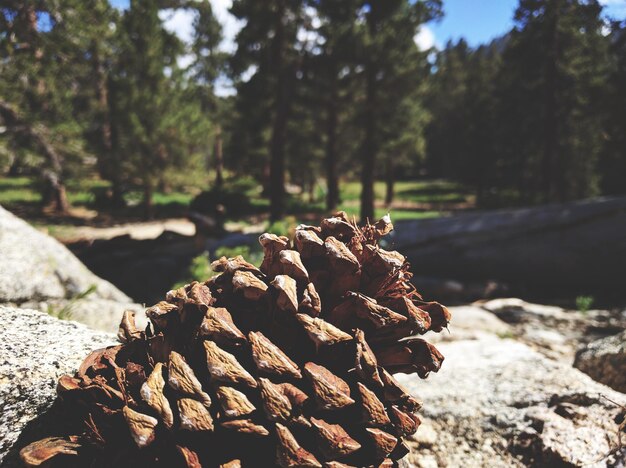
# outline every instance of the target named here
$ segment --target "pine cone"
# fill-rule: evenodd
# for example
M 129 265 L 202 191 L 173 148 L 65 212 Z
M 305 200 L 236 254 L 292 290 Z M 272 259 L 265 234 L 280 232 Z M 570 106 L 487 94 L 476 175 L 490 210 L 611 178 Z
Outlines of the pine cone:
M 422 405 L 391 376 L 394 372 L 416 373 L 423 378 L 439 369 L 444 358 L 432 345 L 414 335 L 443 329 L 451 318 L 446 308 L 437 303 L 425 302 L 410 283 L 409 265 L 400 253 L 381 249 L 377 241 L 393 229 L 388 217 L 361 229 L 341 211 L 318 226 L 298 226 L 293 244 L 285 237 L 265 233 L 259 238 L 265 253 L 260 270 L 240 257 L 218 259 L 211 267 L 220 274 L 203 283 L 197 282 L 167 293 L 165 299 L 145 311 L 151 322 L 144 332 L 135 328 L 133 314 L 125 311 L 119 333 L 120 345 L 95 351 L 87 357 L 74 377 L 62 376 L 57 387 L 68 418 L 77 417 L 83 422 L 83 434 L 45 439 L 22 449 L 22 460 L 30 466 L 48 460 L 63 466 L 225 466 L 337 467 L 346 466 L 392 466 L 409 451 L 402 438 L 415 432 L 421 422 L 415 414 Z

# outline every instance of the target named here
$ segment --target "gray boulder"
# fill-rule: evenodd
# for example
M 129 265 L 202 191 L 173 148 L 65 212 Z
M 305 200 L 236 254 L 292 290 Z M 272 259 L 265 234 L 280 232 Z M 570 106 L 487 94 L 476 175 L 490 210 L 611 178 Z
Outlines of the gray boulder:
M 581 346 L 607 336 L 616 334 L 626 329 L 626 313 L 615 310 L 591 310 L 584 312 L 576 310 L 569 310 L 554 306 L 529 303 L 517 298 L 503 298 L 473 304 L 489 312 L 510 326 L 513 335 L 519 340 L 552 359 L 565 361 L 569 364 L 573 362 L 577 351 Z
M 34 300 L 67 299 L 77 296 L 95 286 L 95 290 L 89 296 L 93 298 L 105 299 L 125 303 L 132 302 L 131 299 L 110 283 L 98 277 L 89 271 L 69 250 L 56 240 L 38 231 L 0 206 L 0 256 L 2 260 L 2 267 L 0 271 L 0 303 L 21 303 Z
M 626 393 L 626 331 L 619 334 L 591 342 L 577 352 L 574 364 L 574 366 L 587 374 L 597 381 L 605 384 L 621 392 Z
M 626 405 L 626 396 L 595 382 L 586 375 L 564 363 L 548 359 L 524 344 L 507 339 L 484 335 L 475 339 L 438 343 L 438 347 L 445 357 L 442 369 L 424 381 L 412 376 L 398 375 L 399 380 L 414 394 L 422 398 L 424 422 L 414 437 L 410 461 L 417 467 L 488 466 L 492 467 L 525 466 L 624 466 L 626 453 L 617 451 L 617 425 L 613 419 L 623 410 L 616 404 Z
M 0 206 L 0 256 L 2 263 L 0 270 L 0 304 L 17 305 L 22 308 L 32 308 L 47 312 L 58 317 L 75 320 L 100 330 L 111 332 L 116 332 L 123 311 L 128 309 L 138 312 L 144 308 L 140 305 L 133 303 L 129 297 L 110 283 L 93 274 L 63 245 L 51 237 L 38 231 Z M 144 313 L 138 313 L 139 326 L 145 325 Z
M 95 331 L 83 325 L 68 321 L 61 321 L 39 311 L 0 306 L 0 392 L 0 463 L 4 466 L 11 466 L 15 463 L 17 449 L 10 451 L 18 439 L 23 440 L 32 429 L 51 407 L 56 395 L 56 382 L 61 375 L 74 372 L 83 360 L 92 350 L 117 343 L 114 335 Z
M 462 283 L 494 280 L 509 285 L 510 289 L 544 291 L 553 295 L 557 291 L 588 291 L 598 296 L 621 291 L 626 273 L 626 245 L 623 240 L 626 229 L 626 197 L 609 197 L 528 208 L 471 212 L 438 219 L 398 221 L 389 241 L 398 250 L 407 256 L 413 265 L 419 265 L 419 271 L 428 273 L 430 277 L 452 279 Z M 430 297 L 432 292 L 424 290 Z
M 31 301 L 20 304 L 20 308 L 24 308 L 45 311 L 54 317 L 66 320 L 71 320 L 88 325 L 89 327 L 107 332 L 113 333 L 117 332 L 122 315 L 124 310 L 130 310 L 135 312 L 136 325 L 140 329 L 144 329 L 148 321 L 144 311 L 146 310 L 142 305 L 129 302 L 119 302 L 107 299 L 93 298 L 86 298 L 75 300 L 53 299 L 46 301 Z

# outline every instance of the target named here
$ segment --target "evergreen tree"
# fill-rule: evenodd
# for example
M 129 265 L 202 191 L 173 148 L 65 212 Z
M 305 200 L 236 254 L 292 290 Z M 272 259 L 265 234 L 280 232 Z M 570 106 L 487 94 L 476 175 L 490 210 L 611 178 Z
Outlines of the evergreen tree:
M 156 0 L 131 0 L 130 9 L 125 13 L 120 30 L 120 48 L 113 79 L 111 100 L 113 119 L 113 150 L 124 156 L 120 169 L 129 182 L 137 182 L 143 191 L 143 204 L 146 217 L 152 217 L 152 196 L 166 169 L 180 163 L 178 158 L 187 148 L 183 136 L 185 129 L 181 122 L 181 76 L 176 60 L 183 49 L 180 41 L 164 29 L 158 15 L 160 2 Z
M 209 0 L 204 0 L 192 3 L 188 6 L 195 9 L 197 14 L 194 19 L 193 26 L 194 33 L 191 48 L 194 57 L 194 61 L 190 67 L 192 74 L 194 88 L 204 113 L 216 116 L 216 122 L 213 134 L 213 146 L 212 151 L 216 176 L 215 183 L 220 188 L 223 184 L 223 126 L 220 121 L 224 118 L 224 106 L 220 99 L 215 95 L 215 83 L 224 71 L 227 55 L 219 49 L 223 37 L 221 25 L 215 16 Z M 211 159 L 207 156 L 207 163 Z
M 609 39 L 611 43 L 610 50 L 610 70 L 607 89 L 604 104 L 607 110 L 606 121 L 606 142 L 600 159 L 601 186 L 603 193 L 614 194 L 626 194 L 626 185 L 623 180 L 626 173 L 626 51 L 626 21 L 613 23 Z
M 7 129 L 8 146 L 14 154 L 14 163 L 19 164 L 26 159 L 35 159 L 28 165 L 38 169 L 42 182 L 42 197 L 44 205 L 50 205 L 59 213 L 67 212 L 69 205 L 66 194 L 65 181 L 71 160 L 79 157 L 82 147 L 80 123 L 72 117 L 75 78 L 71 73 L 66 53 L 71 46 L 68 38 L 59 33 L 67 22 L 66 17 L 76 13 L 76 3 L 69 1 L 58 2 L 22 1 L 8 0 L 0 10 L 1 24 L 4 34 L 0 34 L 1 49 L 0 72 L 0 116 Z M 47 20 L 46 31 L 40 27 L 41 17 Z
M 270 200 L 270 218 L 274 221 L 282 217 L 285 210 L 285 178 L 287 130 L 289 113 L 291 109 L 296 72 L 300 56 L 297 46 L 297 35 L 302 23 L 302 1 L 273 0 L 260 2 L 252 0 L 235 0 L 230 11 L 239 19 L 246 22 L 236 37 L 237 49 L 231 62 L 235 76 L 240 77 L 251 70 L 255 72 L 248 82 L 239 81 L 237 90 L 243 94 L 240 103 L 246 103 L 245 108 L 240 110 L 239 116 L 246 114 L 248 109 L 256 107 L 261 114 L 261 118 L 270 121 L 269 138 L 269 170 L 267 187 Z M 254 90 L 262 91 L 265 88 L 266 92 L 255 93 Z
M 602 132 L 602 120 L 599 105 L 606 74 L 606 38 L 602 35 L 603 21 L 600 16 L 602 8 L 596 0 L 520 0 L 515 16 L 516 25 L 504 56 L 502 113 L 500 118 L 507 123 L 504 137 L 511 148 L 507 157 L 514 161 L 519 178 L 518 189 L 528 201 L 560 201 L 597 194 L 597 164 Z
M 74 106 L 77 119 L 84 122 L 86 141 L 90 152 L 96 155 L 99 175 L 105 180 L 111 181 L 111 202 L 116 208 L 124 205 L 121 161 L 122 155 L 113 150 L 110 93 L 111 74 L 116 58 L 115 54 L 118 49 L 116 30 L 120 20 L 119 12 L 111 6 L 107 0 L 79 0 L 75 2 L 80 6 L 80 14 L 71 16 L 72 24 L 61 33 L 66 37 L 71 37 L 74 44 L 70 69 L 77 75 L 80 82 L 79 97 Z
M 482 205 L 488 189 L 498 185 L 499 178 L 505 176 L 499 172 L 498 149 L 498 128 L 500 124 L 494 116 L 497 109 L 496 90 L 496 79 L 500 68 L 501 56 L 500 50 L 504 42 L 501 38 L 474 50 L 462 39 L 455 43 L 448 43 L 445 49 L 439 53 L 435 65 L 435 70 L 430 79 L 427 106 L 433 117 L 426 129 L 429 159 L 428 166 L 432 176 L 453 178 L 475 189 L 478 203 Z
M 433 117 L 427 128 L 428 154 L 428 167 L 430 174 L 435 177 L 443 177 L 450 174 L 463 152 L 465 142 L 461 136 L 466 124 L 462 109 L 467 87 L 467 72 L 472 51 L 466 41 L 462 39 L 455 43 L 449 42 L 443 50 L 438 53 L 433 73 L 429 81 L 429 91 L 427 101 L 427 105 Z M 456 135 L 450 139 L 449 135 Z
M 357 20 L 360 0 L 349 0 L 338 2 L 331 0 L 312 0 L 310 4 L 318 14 L 319 26 L 314 30 L 323 39 L 314 61 L 315 87 L 317 101 L 320 105 L 320 114 L 325 115 L 319 123 L 324 139 L 324 162 L 327 188 L 326 199 L 326 209 L 331 212 L 335 210 L 339 202 L 339 166 L 341 138 L 341 128 L 350 116 L 349 110 L 352 105 L 350 88 L 353 82 L 354 69 L 358 64 L 355 55 Z
M 360 50 L 359 59 L 363 68 L 364 95 L 361 121 L 364 134 L 360 152 L 362 162 L 361 171 L 361 204 L 360 215 L 362 220 L 374 218 L 374 182 L 377 157 L 381 151 L 383 136 L 385 105 L 391 103 L 386 109 L 393 109 L 393 95 L 398 95 L 398 90 L 392 88 L 397 81 L 407 73 L 406 66 L 411 64 L 415 59 L 416 46 L 413 38 L 417 33 L 420 25 L 436 17 L 440 13 L 441 1 L 434 0 L 410 2 L 406 0 L 373 0 L 364 2 L 361 9 Z

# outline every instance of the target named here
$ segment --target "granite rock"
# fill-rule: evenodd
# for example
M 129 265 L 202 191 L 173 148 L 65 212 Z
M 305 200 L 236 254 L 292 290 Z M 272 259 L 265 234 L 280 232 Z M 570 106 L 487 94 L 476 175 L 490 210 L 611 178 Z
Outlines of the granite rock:
M 9 458 L 7 455 L 26 427 L 33 424 L 49 410 L 55 400 L 57 379 L 62 375 L 75 372 L 82 361 L 92 350 L 116 343 L 115 335 L 95 331 L 81 324 L 69 321 L 62 321 L 39 311 L 0 306 L 0 390 L 0 462 L 7 458 L 3 466 L 10 466 L 12 458 L 15 463 L 15 449 Z
M 617 405 L 626 405 L 626 396 L 598 383 L 565 363 L 549 359 L 525 344 L 491 335 L 474 339 L 438 343 L 438 348 L 446 358 L 441 370 L 424 381 L 414 377 L 398 375 L 398 379 L 414 394 L 424 401 L 423 413 L 428 434 L 417 433 L 412 444 L 411 463 L 421 467 L 488 466 L 492 467 L 525 466 L 622 466 L 626 461 L 626 452 L 617 450 L 617 425 L 614 420 L 624 410 Z
M 28 301 L 36 301 L 52 299 L 71 299 L 95 286 L 95 290 L 88 296 L 92 298 L 105 299 L 124 303 L 133 302 L 127 296 L 110 283 L 98 277 L 91 272 L 63 245 L 51 237 L 37 230 L 0 206 L 0 256 L 2 260 L 2 267 L 0 271 L 0 303 L 22 303 Z
M 576 355 L 574 366 L 589 375 L 595 380 L 611 387 L 618 391 L 626 393 L 626 331 L 619 334 L 594 341 L 581 348 Z

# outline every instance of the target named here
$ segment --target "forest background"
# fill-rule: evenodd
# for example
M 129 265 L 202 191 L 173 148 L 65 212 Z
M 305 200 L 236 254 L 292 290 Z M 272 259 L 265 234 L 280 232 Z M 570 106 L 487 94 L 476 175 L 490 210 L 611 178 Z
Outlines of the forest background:
M 424 26 L 442 19 L 446 3 L 439 0 L 275 0 L 269 1 L 235 0 L 229 10 L 240 28 L 229 48 L 223 46 L 223 28 L 209 0 L 132 0 L 121 9 L 105 0 L 3 0 L 0 14 L 0 203 L 27 217 L 76 221 L 87 208 L 90 222 L 173 216 L 193 210 L 217 217 L 240 218 L 253 214 L 271 222 L 341 209 L 367 220 L 390 211 L 397 218 L 431 217 L 463 209 L 525 206 L 626 193 L 626 21 L 611 16 L 598 0 L 520 0 L 514 14 L 512 30 L 487 43 L 471 47 L 463 38 L 427 49 L 416 39 Z M 191 36 L 184 42 L 166 26 L 167 16 L 180 10 L 193 13 Z

